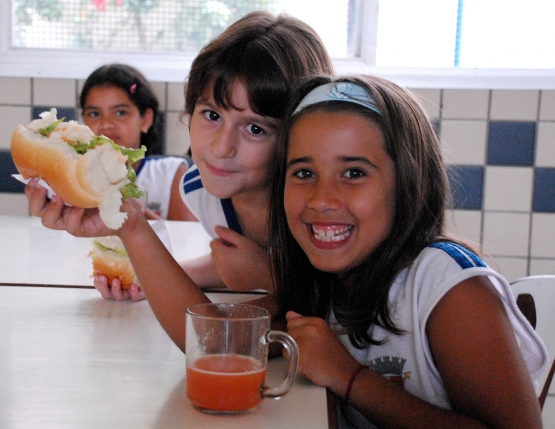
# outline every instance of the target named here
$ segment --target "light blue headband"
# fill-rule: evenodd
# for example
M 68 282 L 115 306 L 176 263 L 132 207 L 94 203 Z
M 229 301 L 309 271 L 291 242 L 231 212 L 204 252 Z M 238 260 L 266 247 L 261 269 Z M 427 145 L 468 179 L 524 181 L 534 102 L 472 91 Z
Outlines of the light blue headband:
M 349 102 L 361 105 L 381 115 L 380 111 L 376 105 L 373 98 L 366 89 L 358 85 L 346 82 L 334 82 L 321 85 L 308 93 L 301 101 L 293 113 L 293 116 L 303 109 L 311 105 L 327 101 L 340 101 Z

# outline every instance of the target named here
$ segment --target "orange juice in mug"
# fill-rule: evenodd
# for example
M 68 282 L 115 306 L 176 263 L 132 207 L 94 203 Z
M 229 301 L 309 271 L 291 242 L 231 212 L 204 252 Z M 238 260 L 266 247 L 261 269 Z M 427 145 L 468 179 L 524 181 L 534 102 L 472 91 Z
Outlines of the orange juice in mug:
M 234 414 L 252 411 L 266 397 L 281 397 L 288 391 L 295 377 L 298 358 L 298 347 L 290 336 L 282 332 L 270 330 L 269 312 L 261 308 L 242 304 L 201 304 L 190 307 L 187 311 L 186 357 L 187 365 L 186 380 L 188 397 L 196 408 L 204 412 L 218 414 Z M 289 362 L 285 378 L 281 385 L 273 389 L 264 385 L 267 366 L 268 343 L 278 341 L 287 349 Z
M 263 399 L 260 392 L 265 380 L 266 368 L 260 368 L 259 363 L 252 358 L 238 355 L 208 355 L 197 359 L 192 366 L 187 366 L 187 392 L 192 402 L 200 408 L 221 411 L 233 411 L 248 410 L 256 407 Z M 218 390 L 225 391 L 226 395 L 214 395 Z

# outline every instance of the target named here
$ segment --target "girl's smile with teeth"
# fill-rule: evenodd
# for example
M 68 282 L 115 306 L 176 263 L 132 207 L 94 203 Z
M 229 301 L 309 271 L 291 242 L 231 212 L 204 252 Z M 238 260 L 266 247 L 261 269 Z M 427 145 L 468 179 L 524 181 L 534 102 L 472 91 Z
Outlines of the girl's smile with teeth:
M 353 227 L 352 225 L 348 225 L 344 226 L 337 225 L 322 227 L 324 226 L 311 225 L 312 233 L 316 240 L 324 242 L 339 242 L 347 239 L 351 234 Z

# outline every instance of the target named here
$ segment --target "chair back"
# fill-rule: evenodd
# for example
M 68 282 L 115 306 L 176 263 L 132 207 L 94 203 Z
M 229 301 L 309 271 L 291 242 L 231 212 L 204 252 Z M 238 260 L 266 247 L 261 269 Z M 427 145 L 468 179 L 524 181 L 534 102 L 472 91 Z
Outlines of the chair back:
M 541 276 L 531 276 L 520 279 L 512 283 L 511 287 L 513 294 L 517 300 L 517 304 L 521 311 L 531 324 L 534 329 L 545 345 L 549 354 L 549 365 L 538 381 L 540 406 L 543 407 L 555 370 L 555 275 L 543 275 Z

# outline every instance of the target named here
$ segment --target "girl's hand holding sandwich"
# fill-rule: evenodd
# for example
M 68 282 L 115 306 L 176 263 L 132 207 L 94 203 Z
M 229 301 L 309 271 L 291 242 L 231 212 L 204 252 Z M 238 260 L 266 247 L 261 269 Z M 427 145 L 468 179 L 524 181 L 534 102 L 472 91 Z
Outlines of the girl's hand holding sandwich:
M 124 199 L 121 206 L 121 211 L 127 214 L 127 218 L 122 227 L 117 230 L 111 229 L 101 220 L 98 208 L 86 209 L 65 205 L 64 201 L 57 195 L 54 195 L 50 201 L 47 197 L 47 190 L 38 184 L 38 179 L 34 178 L 26 185 L 25 193 L 29 201 L 29 207 L 30 213 L 34 216 L 41 217 L 43 225 L 49 228 L 57 230 L 65 230 L 73 235 L 81 237 L 96 237 L 110 235 L 118 235 L 122 234 L 123 230 L 131 230 L 136 222 L 138 217 L 144 217 L 142 213 L 140 204 L 133 199 Z
M 122 289 L 122 284 L 120 280 L 116 278 L 112 280 L 111 284 L 108 283 L 108 278 L 104 275 L 94 275 L 94 287 L 100 292 L 104 299 L 112 299 L 119 301 L 130 299 L 134 301 L 139 301 L 145 298 L 144 294 L 140 286 L 135 283 L 131 284 L 128 290 Z
M 116 236 L 107 236 L 105 237 L 98 237 L 92 240 L 91 250 L 88 255 L 92 258 L 92 263 L 94 282 L 95 287 L 105 299 L 125 300 L 130 298 L 136 301 L 145 299 L 138 282 L 135 271 L 132 265 L 127 252 L 123 245 L 122 241 Z

